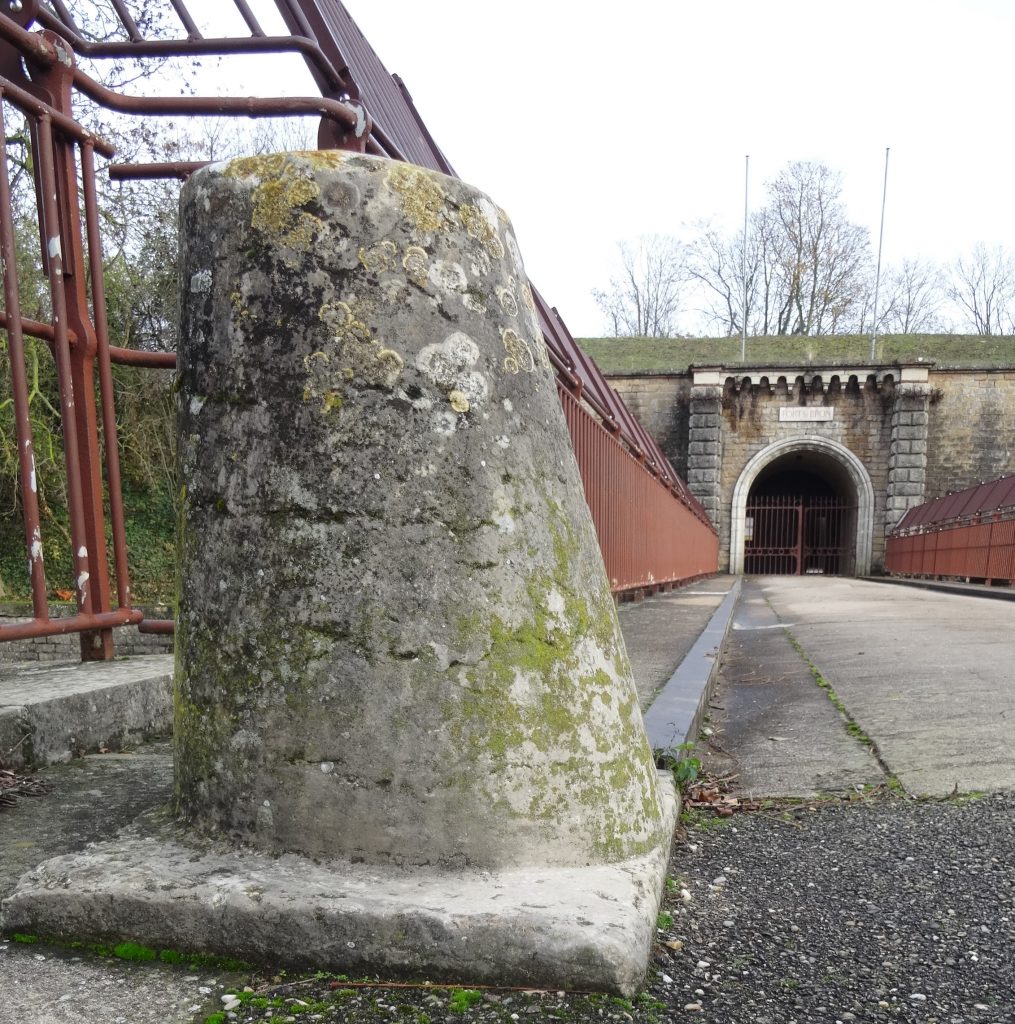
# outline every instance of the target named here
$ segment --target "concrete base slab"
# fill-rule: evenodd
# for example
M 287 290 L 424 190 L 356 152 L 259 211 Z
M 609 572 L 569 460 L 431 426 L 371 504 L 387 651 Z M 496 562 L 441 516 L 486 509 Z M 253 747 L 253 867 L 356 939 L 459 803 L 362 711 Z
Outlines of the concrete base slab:
M 14 806 L 0 810 L 0 900 L 11 892 L 22 875 L 46 859 L 82 850 L 90 843 L 107 839 L 151 809 L 168 804 L 172 794 L 173 764 L 167 744 L 156 744 L 130 754 L 91 755 L 48 767 L 37 776 L 50 784 L 50 792 L 38 797 L 21 797 Z
M 153 735 L 169 735 L 172 723 L 172 697 L 173 657 L 166 654 L 108 662 L 28 664 L 4 667 L 0 674 L 0 763 L 10 768 L 35 767 L 66 760 L 70 757 L 104 747 L 115 751 Z
M 276 858 L 199 839 L 172 824 L 148 819 L 85 852 L 51 859 L 25 875 L 0 910 L 0 927 L 58 939 L 133 940 L 155 948 L 212 953 L 296 967 L 469 982 L 605 990 L 629 995 L 639 987 L 647 968 L 678 806 L 670 775 L 660 773 L 667 841 L 649 854 L 614 865 L 566 869 L 529 869 L 490 873 L 410 871 L 338 862 L 319 863 L 292 854 Z

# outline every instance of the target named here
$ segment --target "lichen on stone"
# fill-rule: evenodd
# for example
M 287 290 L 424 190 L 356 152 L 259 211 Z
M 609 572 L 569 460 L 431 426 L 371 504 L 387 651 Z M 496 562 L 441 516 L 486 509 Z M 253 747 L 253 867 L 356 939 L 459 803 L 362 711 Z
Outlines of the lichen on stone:
M 475 239 L 481 243 L 489 256 L 495 259 L 503 259 L 505 252 L 504 247 L 498 235 L 497 227 L 498 223 L 496 213 L 491 214 L 483 206 L 484 200 L 479 200 L 477 204 L 463 204 L 459 209 L 459 217 L 469 236 Z M 485 201 L 485 205 L 492 206 L 489 201 Z
M 458 393 L 472 406 L 482 405 L 489 393 L 489 385 L 485 377 L 476 367 L 481 353 L 475 342 L 465 333 L 456 331 L 450 334 L 441 342 L 424 346 L 417 355 L 415 365 L 425 378 L 446 394 Z
M 393 162 L 386 179 L 387 185 L 401 197 L 403 211 L 419 231 L 430 233 L 441 230 L 444 224 L 446 193 L 433 174 L 415 166 L 400 162 Z
M 531 350 L 527 342 L 512 329 L 508 328 L 501 331 L 502 343 L 507 354 L 503 364 L 505 372 L 512 374 L 523 372 L 530 373 L 534 371 L 536 364 Z
M 425 288 L 428 282 L 429 257 L 425 249 L 419 246 L 411 245 L 406 248 L 402 261 L 403 268 L 409 280 L 421 288 Z
M 265 235 L 276 245 L 300 253 L 308 251 L 323 231 L 322 223 L 318 217 L 303 208 L 320 198 L 320 188 L 311 171 L 315 161 L 307 159 L 308 154 L 297 155 L 284 153 L 239 158 L 230 162 L 222 173 L 229 178 L 255 178 L 260 182 L 251 193 L 253 208 L 251 226 Z M 294 256 L 283 252 L 283 262 L 295 266 Z
M 501 308 L 508 316 L 515 317 L 518 315 L 518 307 L 512 281 L 511 286 L 505 287 L 497 287 L 496 292 Z
M 390 240 L 383 240 L 368 248 L 361 246 L 358 250 L 358 258 L 360 263 L 368 272 L 377 273 L 390 272 L 398 266 L 398 246 Z
M 327 378 L 332 382 L 328 389 L 341 396 L 343 383 L 358 378 L 367 386 L 389 390 L 393 389 L 401 373 L 404 362 L 398 352 L 384 345 L 380 339 L 372 337 L 367 324 L 359 318 L 348 303 L 340 301 L 321 305 L 318 317 L 331 334 L 341 366 L 340 370 Z

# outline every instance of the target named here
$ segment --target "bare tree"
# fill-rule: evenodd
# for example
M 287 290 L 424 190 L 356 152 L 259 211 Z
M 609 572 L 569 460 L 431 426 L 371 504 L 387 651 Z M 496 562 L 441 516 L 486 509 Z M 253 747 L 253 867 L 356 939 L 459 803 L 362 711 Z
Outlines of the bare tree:
M 954 302 L 978 335 L 995 335 L 1012 333 L 1015 328 L 1015 258 L 1010 251 L 999 245 L 991 248 L 979 242 L 968 255 L 958 258 L 952 266 L 947 292 L 949 298 Z
M 917 259 L 906 259 L 896 267 L 889 268 L 882 281 L 878 325 L 879 332 L 903 334 L 943 330 L 941 307 L 945 297 L 944 281 L 940 268 L 934 263 Z
M 709 224 L 702 225 L 697 238 L 689 246 L 688 273 L 701 287 L 704 304 L 701 313 L 727 336 L 739 334 L 746 316 L 748 334 L 758 336 L 778 333 L 789 312 L 789 293 L 781 286 L 782 272 L 781 256 L 787 248 L 771 209 L 766 207 L 751 215 L 746 243 L 747 247 L 745 260 L 743 232 L 725 236 Z
M 871 263 L 869 238 L 866 229 L 851 223 L 840 200 L 840 177 L 822 164 L 799 162 L 789 164 L 768 186 L 768 202 L 750 218 L 745 257 L 742 231 L 726 237 L 706 224 L 690 247 L 689 272 L 701 287 L 705 298 L 704 314 L 728 336 L 740 332 L 745 318 L 749 334 L 818 334 L 855 329 L 863 314 Z
M 610 279 L 608 291 L 596 289 L 591 292 L 596 302 L 608 318 L 613 336 L 667 338 L 677 334 L 677 318 L 680 311 L 682 289 L 687 277 L 684 248 L 674 237 L 665 235 L 646 235 L 633 244 L 618 242 L 620 257 L 620 273 Z
M 870 242 L 866 229 L 849 221 L 841 202 L 841 177 L 821 163 L 792 162 L 769 185 L 769 206 L 777 230 L 774 236 L 777 248 L 773 255 L 784 297 L 777 324 L 779 334 L 822 334 L 849 329 L 851 316 L 862 302 L 866 276 L 870 261 Z
M 742 276 L 742 238 L 724 235 L 711 224 L 702 224 L 699 233 L 688 249 L 688 272 L 690 279 L 701 285 L 704 307 L 700 310 L 709 323 L 715 326 L 727 337 L 739 332 L 743 317 L 744 295 Z

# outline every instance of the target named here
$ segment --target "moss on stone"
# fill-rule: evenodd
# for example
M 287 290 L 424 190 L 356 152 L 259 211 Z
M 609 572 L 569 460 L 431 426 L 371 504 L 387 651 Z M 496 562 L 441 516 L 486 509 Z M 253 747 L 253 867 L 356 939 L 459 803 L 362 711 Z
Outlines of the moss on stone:
M 575 568 L 581 561 L 578 536 L 559 508 L 551 518 L 554 556 L 549 571 L 533 571 L 527 582 L 530 617 L 510 624 L 495 613 L 487 615 L 470 610 L 455 623 L 455 636 L 463 646 L 482 639 L 485 652 L 479 663 L 464 670 L 465 689 L 456 700 L 445 701 L 442 708 L 455 742 L 472 751 L 467 763 L 487 765 L 492 776 L 491 794 L 504 815 L 544 822 L 552 830 L 573 827 L 566 816 L 568 803 L 576 803 L 587 811 L 587 820 L 596 823 L 589 839 L 594 855 L 606 860 L 622 859 L 655 847 L 661 818 L 650 751 L 640 726 L 633 687 L 617 701 L 617 681 L 604 666 L 624 669 L 618 679 L 628 680 L 617 640 L 613 601 L 575 591 Z M 516 765 L 530 759 L 537 752 L 544 768 L 525 774 L 523 783 L 508 781 Z

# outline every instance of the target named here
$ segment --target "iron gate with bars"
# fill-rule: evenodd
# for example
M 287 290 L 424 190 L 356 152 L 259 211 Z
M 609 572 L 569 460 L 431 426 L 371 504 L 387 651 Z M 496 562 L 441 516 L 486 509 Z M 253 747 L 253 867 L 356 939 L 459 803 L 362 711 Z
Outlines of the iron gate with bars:
M 744 569 L 746 574 L 768 574 L 795 575 L 808 574 L 849 575 L 853 570 L 856 521 L 856 506 L 838 497 L 760 496 L 749 498 L 746 511 Z

